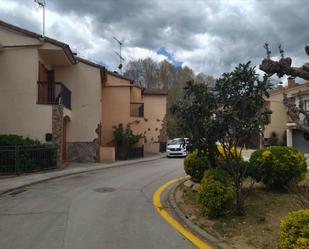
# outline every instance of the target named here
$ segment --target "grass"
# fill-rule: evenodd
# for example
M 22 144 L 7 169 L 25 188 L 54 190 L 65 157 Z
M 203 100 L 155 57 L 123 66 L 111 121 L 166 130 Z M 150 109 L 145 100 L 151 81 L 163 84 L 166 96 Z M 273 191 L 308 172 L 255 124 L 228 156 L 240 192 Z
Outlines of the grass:
M 255 184 L 257 185 L 252 189 L 245 202 L 245 206 L 246 214 L 243 216 L 234 216 L 230 218 L 213 220 L 209 219 L 202 214 L 196 199 L 196 194 L 191 189 L 181 186 L 177 189 L 176 195 L 176 201 L 183 212 L 187 215 L 190 220 L 211 234 L 231 245 L 232 247 L 240 249 L 273 249 L 277 247 L 277 236 L 281 219 L 291 211 L 301 209 L 301 207 L 296 196 L 286 192 L 278 192 L 270 191 L 259 184 Z

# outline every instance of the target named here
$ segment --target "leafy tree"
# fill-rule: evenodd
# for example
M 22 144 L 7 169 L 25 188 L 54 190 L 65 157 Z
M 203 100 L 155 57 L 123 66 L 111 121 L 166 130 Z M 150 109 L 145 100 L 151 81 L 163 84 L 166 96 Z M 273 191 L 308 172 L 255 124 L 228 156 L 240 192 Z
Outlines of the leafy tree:
M 264 96 L 268 96 L 268 91 L 270 87 L 267 74 L 261 80 L 249 62 L 245 64 L 240 64 L 232 72 L 223 74 L 217 81 L 214 89 L 210 90 L 205 84 L 199 84 L 189 81 L 184 89 L 184 99 L 170 109 L 176 115 L 179 121 L 185 135 L 191 139 L 193 147 L 207 154 L 212 167 L 221 167 L 228 171 L 232 177 L 236 190 L 236 198 L 237 214 L 244 214 L 244 197 L 242 191 L 242 187 L 243 181 L 246 175 L 247 165 L 242 159 L 241 152 L 244 147 L 244 141 L 248 140 L 254 134 L 261 133 L 268 122 L 268 117 L 270 113 L 265 104 Z M 220 142 L 224 151 L 225 160 L 214 160 L 218 154 L 216 142 Z M 240 152 L 235 152 L 237 146 Z
M 168 93 L 168 101 L 167 124 L 167 128 L 169 137 L 178 137 L 184 136 L 176 121 L 177 119 L 169 110 L 171 106 L 178 102 L 182 98 L 185 82 L 195 79 L 199 82 L 202 83 L 211 85 L 215 81 L 213 77 L 205 74 L 201 73 L 195 76 L 194 71 L 190 68 L 186 66 L 182 67 L 177 67 L 168 61 L 166 60 L 160 62 L 156 62 L 150 58 L 147 58 L 134 61 L 130 61 L 126 67 L 126 71 L 124 75 L 138 82 L 143 86 L 147 88 L 160 88 L 166 90 Z
M 204 74 L 205 73 L 198 73 L 200 74 L 196 75 L 195 80 L 197 82 L 206 84 L 210 88 L 215 86 L 216 80 L 213 76 Z
M 248 165 L 242 161 L 241 152 L 244 147 L 244 141 L 248 140 L 253 134 L 260 133 L 264 130 L 265 125 L 269 124 L 269 114 L 271 113 L 266 106 L 264 96 L 269 96 L 268 91 L 271 86 L 268 80 L 268 75 L 265 75 L 261 81 L 256 73 L 255 67 L 252 67 L 250 62 L 244 64 L 240 64 L 230 73 L 225 73 L 217 81 L 215 89 L 217 93 L 217 99 L 219 107 L 215 112 L 218 130 L 218 133 L 220 133 L 219 140 L 223 147 L 227 158 L 228 159 L 224 161 L 225 165 L 220 165 L 230 172 L 236 188 L 236 204 L 238 214 L 244 214 L 244 199 L 242 191 L 242 186 L 246 173 Z M 240 149 L 240 153 L 232 153 L 233 149 L 237 147 Z
M 204 84 L 199 84 L 192 81 L 188 81 L 184 89 L 184 93 L 183 100 L 178 102 L 177 104 L 171 107 L 171 112 L 177 117 L 179 126 L 182 130 L 186 137 L 189 137 L 193 149 L 198 149 L 198 153 L 208 154 L 210 163 L 214 168 L 216 165 L 215 157 L 219 153 L 215 142 L 219 139 L 216 124 L 214 117 L 215 112 L 218 107 L 215 94 Z

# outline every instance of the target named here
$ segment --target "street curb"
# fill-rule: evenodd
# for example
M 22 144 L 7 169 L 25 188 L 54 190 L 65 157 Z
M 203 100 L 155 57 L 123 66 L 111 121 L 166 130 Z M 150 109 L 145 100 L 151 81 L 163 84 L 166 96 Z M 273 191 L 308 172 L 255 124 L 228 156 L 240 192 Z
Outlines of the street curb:
M 166 155 L 159 155 L 161 156 L 146 158 L 148 159 L 142 159 L 139 161 L 129 161 L 123 162 L 116 164 L 111 164 L 108 166 L 82 170 L 78 172 L 68 172 L 61 175 L 54 176 L 48 177 L 44 179 L 38 180 L 20 185 L 16 187 L 12 187 L 4 190 L 0 190 L 0 197 L 10 192 L 18 190 L 22 188 L 28 187 L 33 185 L 38 184 L 52 180 L 61 178 L 85 173 L 90 172 L 108 169 L 112 168 L 116 168 L 130 165 L 153 161 L 161 159 L 166 157 Z
M 175 193 L 177 188 L 187 180 L 186 178 L 175 183 L 171 189 L 169 190 L 168 197 L 168 202 L 173 209 L 178 219 L 179 218 L 185 225 L 185 227 L 193 233 L 197 234 L 198 236 L 202 238 L 213 246 L 215 246 L 214 249 L 233 249 L 230 246 L 223 242 L 222 242 L 199 227 L 189 220 L 186 216 L 180 209 L 177 204 L 175 200 Z

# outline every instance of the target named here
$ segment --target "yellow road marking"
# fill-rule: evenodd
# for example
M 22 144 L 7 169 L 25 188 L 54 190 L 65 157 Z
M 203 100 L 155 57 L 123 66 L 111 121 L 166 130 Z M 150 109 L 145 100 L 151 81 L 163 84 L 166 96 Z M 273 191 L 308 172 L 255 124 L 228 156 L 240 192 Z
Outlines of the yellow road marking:
M 153 196 L 153 203 L 156 209 L 161 216 L 173 227 L 185 237 L 193 243 L 197 248 L 202 249 L 213 249 L 209 245 L 204 242 L 187 230 L 178 222 L 165 211 L 163 206 L 162 206 L 160 198 L 163 191 L 169 186 L 181 179 L 183 178 L 181 176 L 180 178 L 176 178 L 169 181 L 158 188 L 155 192 Z

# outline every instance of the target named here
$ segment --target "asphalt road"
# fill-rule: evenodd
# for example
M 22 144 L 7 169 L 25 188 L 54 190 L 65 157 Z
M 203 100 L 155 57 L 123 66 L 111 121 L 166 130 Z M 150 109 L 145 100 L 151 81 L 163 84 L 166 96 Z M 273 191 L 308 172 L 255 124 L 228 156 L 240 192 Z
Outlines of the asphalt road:
M 157 213 L 152 203 L 152 196 L 155 190 L 161 185 L 172 178 L 184 175 L 182 159 L 166 159 L 154 161 L 82 174 L 50 181 L 25 188 L 23 192 L 12 195 L 8 194 L 0 197 L 0 249 L 7 249 L 130 249 L 191 249 L 195 248 L 189 241 L 185 239 L 176 231 Z

